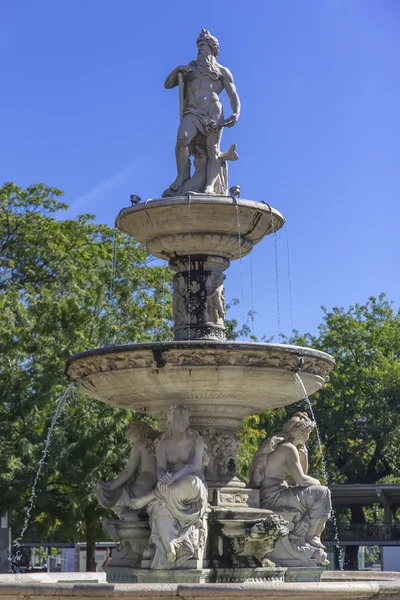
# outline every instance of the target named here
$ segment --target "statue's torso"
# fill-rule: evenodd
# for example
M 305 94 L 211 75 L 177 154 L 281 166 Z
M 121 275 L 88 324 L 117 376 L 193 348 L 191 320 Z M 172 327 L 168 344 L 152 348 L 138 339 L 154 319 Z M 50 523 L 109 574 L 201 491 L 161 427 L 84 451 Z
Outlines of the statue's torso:
M 168 470 L 173 473 L 179 471 L 184 465 L 188 463 L 190 457 L 195 450 L 196 442 L 196 437 L 194 432 L 189 432 L 187 437 L 177 441 L 171 438 L 163 441 L 165 454 L 168 467 Z
M 220 102 L 219 95 L 223 90 L 224 86 L 221 79 L 214 80 L 203 74 L 195 67 L 192 73 L 185 78 L 186 88 L 186 109 L 191 107 L 203 110 L 209 114 L 210 109 L 214 112 L 215 108 L 222 110 L 222 106 Z
M 269 456 L 263 479 L 261 482 L 260 487 L 265 488 L 270 486 L 279 482 L 284 482 L 287 475 L 289 466 L 287 463 L 285 448 L 285 444 L 282 444 Z

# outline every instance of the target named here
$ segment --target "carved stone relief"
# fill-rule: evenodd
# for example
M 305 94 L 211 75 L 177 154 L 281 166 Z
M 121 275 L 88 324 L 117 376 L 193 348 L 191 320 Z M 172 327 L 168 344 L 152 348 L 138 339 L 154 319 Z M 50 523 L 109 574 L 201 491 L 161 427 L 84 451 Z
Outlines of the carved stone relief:
M 219 339 L 224 338 L 224 327 L 225 307 L 223 282 L 226 276 L 216 271 L 193 270 L 175 273 L 173 280 L 173 314 L 176 339 L 200 339 L 204 338 L 211 339 L 215 337 Z
M 232 480 L 237 475 L 237 451 L 239 442 L 235 430 L 221 428 L 203 427 L 197 428 L 204 439 L 207 446 L 210 460 L 207 468 L 205 471 L 206 478 L 208 482 L 218 481 L 222 483 Z
M 70 380 L 76 381 L 84 377 L 103 372 L 133 368 L 161 367 L 167 365 L 224 365 L 275 368 L 279 368 L 294 372 L 307 373 L 319 376 L 326 380 L 333 367 L 333 362 L 319 357 L 310 357 L 273 348 L 247 349 L 228 347 L 226 349 L 212 348 L 193 349 L 189 348 L 182 349 L 176 348 L 172 346 L 163 348 L 163 364 L 156 363 L 155 350 L 128 350 L 74 358 L 68 366 L 67 370 Z M 203 326 L 201 330 L 205 331 L 209 327 L 210 340 L 219 331 L 221 335 L 219 339 L 225 338 L 223 329 L 218 330 L 213 326 Z M 176 310 L 185 325 L 186 305 Z M 197 327 L 192 327 L 193 332 Z

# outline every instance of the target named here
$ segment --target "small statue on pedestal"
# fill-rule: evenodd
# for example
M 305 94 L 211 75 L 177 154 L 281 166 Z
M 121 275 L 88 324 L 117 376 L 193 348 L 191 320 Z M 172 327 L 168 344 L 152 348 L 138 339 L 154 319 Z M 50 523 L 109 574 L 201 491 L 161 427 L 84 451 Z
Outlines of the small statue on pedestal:
M 167 89 L 179 86 L 180 114 L 180 121 L 175 152 L 178 172 L 176 179 L 164 193 L 163 197 L 182 195 L 189 192 L 228 195 L 227 167 L 226 160 L 237 160 L 236 145 L 230 146 L 226 152 L 221 152 L 220 145 L 223 127 L 232 127 L 240 117 L 240 102 L 231 72 L 216 61 L 219 53 L 219 41 L 203 28 L 197 40 L 198 54 L 197 59 L 188 64 L 176 67 L 166 78 L 165 85 Z M 224 118 L 222 105 L 219 96 L 224 89 L 229 97 L 232 113 L 228 119 Z M 194 175 L 190 175 L 190 156 L 194 157 Z
M 144 422 L 137 422 L 130 425 L 127 432 L 127 438 L 131 445 L 131 452 L 126 466 L 116 478 L 108 482 L 98 481 L 96 488 L 96 496 L 100 504 L 105 508 L 111 509 L 121 518 L 129 518 L 129 502 L 134 498 L 142 496 L 154 488 L 157 482 L 155 451 L 155 440 L 160 436 L 160 432 L 155 430 L 148 424 Z
M 320 564 L 328 564 L 320 536 L 330 515 L 331 507 L 330 490 L 316 479 L 307 475 L 308 467 L 308 455 L 306 446 L 310 433 L 315 426 L 306 413 L 299 412 L 289 419 L 280 433 L 268 438 L 260 447 L 253 459 L 250 474 L 250 486 L 260 488 L 260 504 L 262 508 L 269 509 L 280 514 L 291 512 L 295 515 L 293 519 L 294 527 L 289 535 L 290 542 L 299 552 L 306 551 Z M 290 485 L 284 480 L 289 472 L 296 485 Z
M 205 449 L 203 437 L 197 432 L 189 428 L 189 409 L 185 406 L 171 406 L 166 413 L 167 431 L 161 436 L 156 448 L 157 474 L 158 482 L 154 490 L 139 498 L 134 499 L 129 503 L 130 508 L 136 510 L 147 506 L 151 531 L 149 545 L 155 551 L 149 567 L 153 569 L 166 569 L 179 568 L 189 559 L 195 556 L 198 551 L 204 548 L 205 538 L 205 528 L 204 517 L 208 505 L 207 492 L 203 472 L 205 464 Z

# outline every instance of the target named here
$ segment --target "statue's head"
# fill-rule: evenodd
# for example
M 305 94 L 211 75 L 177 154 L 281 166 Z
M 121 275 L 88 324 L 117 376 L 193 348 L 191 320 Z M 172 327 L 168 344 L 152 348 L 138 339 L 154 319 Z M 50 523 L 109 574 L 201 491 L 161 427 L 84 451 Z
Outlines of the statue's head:
M 307 441 L 311 432 L 315 426 L 315 422 L 310 419 L 307 413 L 298 412 L 289 419 L 285 424 L 282 429 L 282 433 L 286 436 L 292 440 L 297 443 L 305 444 Z
M 190 413 L 189 408 L 185 405 L 173 405 L 168 408 L 165 414 L 166 421 L 168 430 L 171 433 L 182 433 L 189 428 L 189 421 Z
M 207 44 L 212 54 L 217 59 L 219 52 L 219 42 L 217 38 L 211 35 L 209 31 L 205 29 L 202 29 L 197 40 L 197 44 L 199 53 L 200 55 L 203 47 Z
M 126 436 L 129 442 L 132 444 L 139 442 L 147 438 L 155 438 L 160 433 L 155 430 L 147 423 L 143 421 L 139 421 L 133 423 L 129 425 Z

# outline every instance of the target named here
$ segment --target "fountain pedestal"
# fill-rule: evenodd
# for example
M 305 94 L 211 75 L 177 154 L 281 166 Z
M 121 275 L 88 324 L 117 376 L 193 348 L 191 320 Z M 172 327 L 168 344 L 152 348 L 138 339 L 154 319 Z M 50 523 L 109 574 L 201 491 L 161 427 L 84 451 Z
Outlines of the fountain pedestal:
M 284 216 L 266 204 L 220 196 L 198 194 L 158 200 L 149 200 L 144 204 L 124 209 L 119 214 L 116 220 L 116 226 L 145 245 L 150 254 L 169 261 L 169 265 L 176 273 L 173 279 L 173 312 L 175 340 L 225 340 L 225 330 L 224 326 L 225 308 L 223 283 L 225 278 L 224 272 L 229 266 L 231 260 L 243 258 L 265 236 L 280 229 L 284 223 Z

